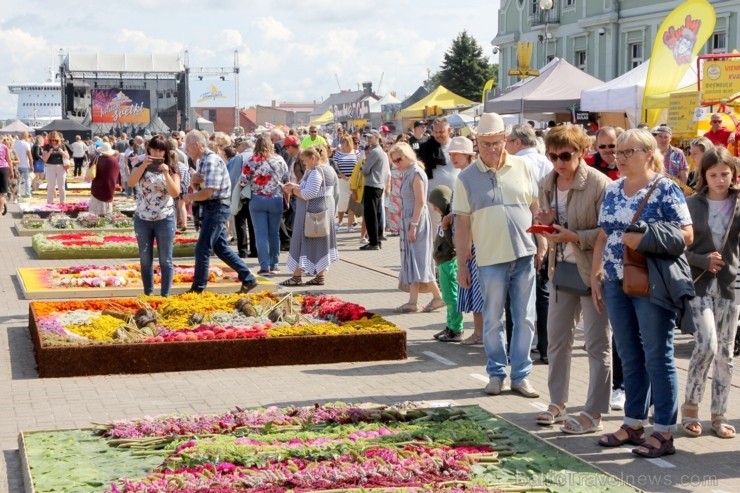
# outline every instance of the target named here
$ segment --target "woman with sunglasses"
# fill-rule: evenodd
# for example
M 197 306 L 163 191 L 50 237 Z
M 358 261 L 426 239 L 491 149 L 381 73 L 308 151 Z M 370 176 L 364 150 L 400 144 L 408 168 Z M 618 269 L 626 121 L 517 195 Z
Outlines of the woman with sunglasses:
M 49 144 L 44 148 L 44 152 L 41 157 L 46 164 L 47 192 L 47 203 L 51 204 L 54 202 L 55 192 L 58 189 L 60 204 L 65 202 L 65 194 L 66 172 L 69 167 L 70 154 L 68 150 L 62 143 L 62 135 L 57 131 L 52 131 L 49 135 Z
M 654 137 L 644 129 L 629 129 L 619 136 L 615 153 L 622 178 L 609 184 L 600 209 L 598 237 L 595 244 L 591 282 L 593 302 L 599 312 L 607 310 L 622 363 L 626 398 L 623 425 L 615 432 L 603 436 L 598 444 L 607 447 L 618 447 L 628 443 L 638 446 L 632 450 L 636 455 L 652 458 L 675 453 L 673 434 L 677 427 L 678 383 L 674 358 L 673 336 L 677 321 L 676 300 L 694 295 L 688 263 L 682 252 L 693 240 L 692 220 L 683 194 L 678 186 L 663 175 L 663 156 Z M 623 289 L 625 251 L 627 247 L 645 255 L 650 266 L 650 288 L 649 296 L 629 295 Z M 654 406 L 654 431 L 647 438 L 642 424 L 647 420 L 651 399 Z
M 160 284 L 160 294 L 165 297 L 169 295 L 174 273 L 172 255 L 176 230 L 176 215 L 174 199 L 180 195 L 180 179 L 177 163 L 170 152 L 171 148 L 168 139 L 161 135 L 156 135 L 146 144 L 146 155 L 142 162 L 138 164 L 128 176 L 127 182 L 130 187 L 137 187 L 137 204 L 134 220 L 134 228 L 139 248 L 142 281 L 145 295 L 151 295 L 154 289 L 153 254 L 155 239 L 157 244 L 161 279 Z
M 548 276 L 551 281 L 547 319 L 548 353 L 548 385 L 551 403 L 547 410 L 536 415 L 537 424 L 550 426 L 562 422 L 561 431 L 570 434 L 584 434 L 602 430 L 601 415 L 609 411 L 611 376 L 611 331 L 606 313 L 597 311 L 589 292 L 594 243 L 599 231 L 598 220 L 599 211 L 606 187 L 611 181 L 606 175 L 587 165 L 583 158 L 588 151 L 590 139 L 580 127 L 572 125 L 554 127 L 545 138 L 548 158 L 555 168 L 543 178 L 539 185 L 540 211 L 536 219 L 539 223 L 553 226 L 556 231 L 545 235 L 549 244 L 549 259 Z M 569 400 L 569 381 L 576 324 L 582 312 L 585 347 L 589 363 L 589 384 L 583 411 L 578 416 L 567 416 L 566 405 Z M 572 278 L 575 283 L 564 284 L 559 277 L 564 274 Z

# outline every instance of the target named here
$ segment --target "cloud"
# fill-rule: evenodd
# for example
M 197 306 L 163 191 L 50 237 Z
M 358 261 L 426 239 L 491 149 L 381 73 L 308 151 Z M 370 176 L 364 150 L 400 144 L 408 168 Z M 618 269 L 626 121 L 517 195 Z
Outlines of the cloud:
M 221 48 L 233 49 L 242 47 L 243 43 L 243 39 L 241 34 L 238 30 L 232 29 L 226 29 L 221 32 L 219 39 L 219 44 Z
M 22 65 L 28 58 L 44 54 L 49 50 L 49 46 L 44 38 L 36 36 L 16 28 L 7 30 L 0 30 L 0 42 L 2 58 L 7 59 L 8 56 L 13 63 Z
M 269 17 L 257 17 L 251 24 L 260 31 L 265 41 L 284 42 L 290 41 L 293 37 L 293 33 L 282 23 L 273 17 L 267 16 Z
M 170 53 L 183 51 L 184 47 L 183 43 L 154 38 L 142 31 L 134 31 L 126 29 L 121 29 L 119 39 L 119 45 L 124 46 L 129 51 L 132 46 L 136 47 L 135 52 Z

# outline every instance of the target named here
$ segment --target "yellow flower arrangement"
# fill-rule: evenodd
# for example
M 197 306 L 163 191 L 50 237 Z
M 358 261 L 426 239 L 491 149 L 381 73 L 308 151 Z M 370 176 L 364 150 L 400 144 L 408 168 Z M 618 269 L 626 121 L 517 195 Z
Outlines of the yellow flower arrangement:
M 89 325 L 70 325 L 64 328 L 69 332 L 72 332 L 91 340 L 100 341 L 108 341 L 113 340 L 117 330 L 125 323 L 120 319 L 107 315 L 102 315 L 91 319 Z

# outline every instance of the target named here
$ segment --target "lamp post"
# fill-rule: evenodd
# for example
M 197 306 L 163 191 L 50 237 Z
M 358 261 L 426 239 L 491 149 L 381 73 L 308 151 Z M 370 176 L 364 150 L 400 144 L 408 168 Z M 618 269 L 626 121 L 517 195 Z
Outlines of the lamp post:
M 540 0 L 539 4 L 540 8 L 544 13 L 545 19 L 545 31 L 543 41 L 544 39 L 544 54 L 543 65 L 547 64 L 548 60 L 548 45 L 551 35 L 548 31 L 549 19 L 549 12 L 553 7 L 553 0 Z

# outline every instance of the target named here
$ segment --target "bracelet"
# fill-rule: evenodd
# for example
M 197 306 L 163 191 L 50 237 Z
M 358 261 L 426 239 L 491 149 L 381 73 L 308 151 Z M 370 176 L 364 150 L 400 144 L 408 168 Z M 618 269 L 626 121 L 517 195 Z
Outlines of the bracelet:
M 419 222 L 418 224 L 418 220 L 417 222 L 411 222 L 410 224 L 413 226 L 418 226 Z

